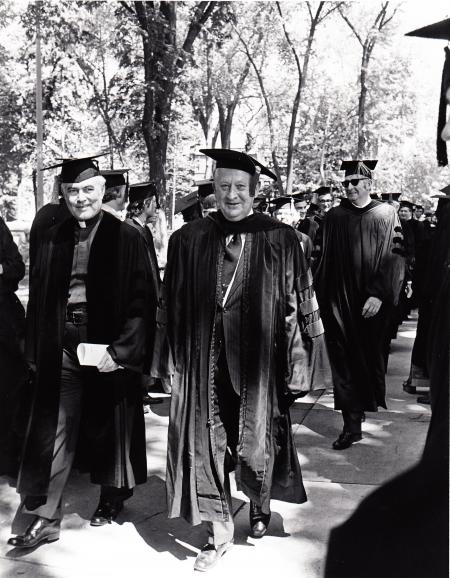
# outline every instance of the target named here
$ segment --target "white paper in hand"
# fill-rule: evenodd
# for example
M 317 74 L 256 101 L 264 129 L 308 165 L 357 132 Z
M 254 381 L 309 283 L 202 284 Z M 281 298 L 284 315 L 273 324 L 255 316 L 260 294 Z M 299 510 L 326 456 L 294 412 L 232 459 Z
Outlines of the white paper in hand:
M 104 354 L 108 346 L 104 344 L 80 343 L 77 348 L 77 355 L 80 365 L 85 366 L 93 366 L 97 367 Z

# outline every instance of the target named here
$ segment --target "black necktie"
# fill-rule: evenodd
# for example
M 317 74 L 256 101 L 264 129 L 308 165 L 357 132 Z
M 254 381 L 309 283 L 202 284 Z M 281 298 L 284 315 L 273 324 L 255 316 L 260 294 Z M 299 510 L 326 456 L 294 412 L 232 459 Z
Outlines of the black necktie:
M 228 287 L 231 282 L 234 273 L 236 269 L 241 251 L 242 245 L 241 234 L 234 234 L 231 240 L 225 248 L 222 276 L 222 293 L 224 297 Z

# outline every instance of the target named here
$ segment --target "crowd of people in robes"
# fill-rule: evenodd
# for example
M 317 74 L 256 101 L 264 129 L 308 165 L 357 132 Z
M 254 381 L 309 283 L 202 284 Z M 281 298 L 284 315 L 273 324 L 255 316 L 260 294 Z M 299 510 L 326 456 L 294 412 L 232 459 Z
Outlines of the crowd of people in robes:
M 429 394 L 421 402 L 431 404 L 432 418 L 423 459 L 401 482 L 395 480 L 362 505 L 363 522 L 356 516 L 342 531 L 332 534 L 326 576 L 356 576 L 347 548 L 355 527 L 364 522 L 379 502 L 394 510 L 376 517 L 378 531 L 408 516 L 411 496 L 398 502 L 398 486 L 407 482 L 423 500 L 431 485 L 421 477 L 426 468 L 435 491 L 429 516 L 415 521 L 426 528 L 435 520 L 434 542 L 442 545 L 442 493 L 446 478 L 448 423 L 448 289 L 450 185 L 441 191 L 436 215 L 393 193 L 378 198 L 373 189 L 377 160 L 369 159 L 342 160 L 343 181 L 308 192 L 276 198 L 261 189 L 261 177 L 276 182 L 276 174 L 249 154 L 229 149 L 204 149 L 199 151 L 215 163 L 212 179 L 199 182 L 197 191 L 178 200 L 175 212 L 187 223 L 169 236 L 155 183 L 128 183 L 128 169 L 100 170 L 98 155 L 69 157 L 46 169 L 60 169 L 55 188 L 55 200 L 37 212 L 30 233 L 29 266 L 29 298 L 26 314 L 15 293 L 25 274 L 25 264 L 5 223 L 0 218 L 0 268 L 1 474 L 16 475 L 21 501 L 16 516 L 29 517 L 27 530 L 10 538 L 9 545 L 22 550 L 59 539 L 66 485 L 73 465 L 89 473 L 92 483 L 99 486 L 99 500 L 90 522 L 93 527 L 111 523 L 147 476 L 144 406 L 157 402 L 147 388 L 156 381 L 171 395 L 166 478 L 169 517 L 182 517 L 193 525 L 204 523 L 208 538 L 193 566 L 198 571 L 209 571 L 234 544 L 234 527 L 229 475 L 233 470 L 237 486 L 249 499 L 249 534 L 262 539 L 270 523 L 272 498 L 299 504 L 307 500 L 288 411 L 297 398 L 333 383 L 335 409 L 342 413 L 342 429 L 331 443 L 333 450 L 344 451 L 363 438 L 366 413 L 387 407 L 385 377 L 391 339 L 414 307 L 419 309 L 418 329 L 404 390 L 414 394 L 429 383 Z M 448 50 L 442 96 L 450 101 Z M 441 576 L 441 556 L 432 576 Z M 443 139 L 450 136 L 450 128 L 441 126 Z M 415 556 L 416 568 L 422 568 L 423 558 Z

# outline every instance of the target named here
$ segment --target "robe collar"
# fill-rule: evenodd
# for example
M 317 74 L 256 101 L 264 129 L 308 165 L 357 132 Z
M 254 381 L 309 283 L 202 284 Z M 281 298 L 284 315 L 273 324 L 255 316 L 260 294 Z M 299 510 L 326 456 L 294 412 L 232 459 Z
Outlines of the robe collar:
M 361 214 L 367 212 L 367 211 L 372 209 L 376 206 L 380 204 L 381 204 L 380 201 L 373 200 L 368 204 L 363 207 L 359 207 L 350 202 L 348 199 L 342 199 L 340 204 L 339 206 L 343 208 L 351 211 L 357 214 Z
M 206 217 L 212 220 L 217 227 L 226 235 L 239 233 L 252 233 L 271 230 L 279 228 L 290 228 L 289 226 L 266 215 L 259 213 L 254 213 L 239 221 L 233 222 L 226 219 L 220 211 L 210 214 Z

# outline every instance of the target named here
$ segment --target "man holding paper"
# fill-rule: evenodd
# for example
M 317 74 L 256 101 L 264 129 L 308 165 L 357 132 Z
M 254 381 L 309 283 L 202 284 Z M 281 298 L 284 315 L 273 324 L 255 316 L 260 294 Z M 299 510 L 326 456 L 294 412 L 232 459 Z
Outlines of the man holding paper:
M 27 359 L 36 372 L 34 400 L 18 480 L 18 490 L 23 498 L 19 511 L 35 516 L 25 533 L 11 538 L 8 543 L 19 548 L 31 548 L 43 542 L 59 539 L 62 495 L 77 451 L 77 464 L 90 472 L 92 482 L 101 485 L 100 503 L 91 520 L 91 525 L 98 526 L 112 521 L 122 509 L 124 500 L 131 496 L 135 485 L 147 481 L 145 431 L 141 399 L 140 380 L 148 334 L 155 327 L 156 287 L 152 296 L 148 289 L 151 274 L 145 258 L 145 244 L 138 232 L 101 209 L 105 183 L 94 157 L 63 160 L 61 174 L 62 191 L 72 218 L 51 228 L 39 246 L 30 282 L 30 297 L 27 315 Z M 100 350 L 99 358 L 81 363 L 77 353 L 78 346 L 88 356 Z

